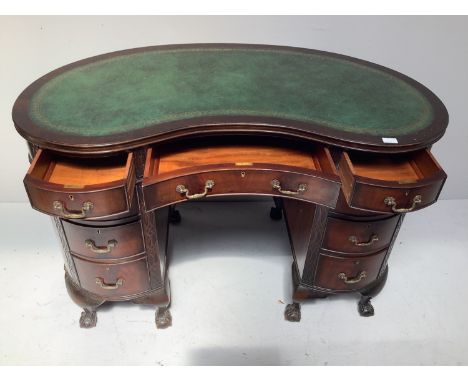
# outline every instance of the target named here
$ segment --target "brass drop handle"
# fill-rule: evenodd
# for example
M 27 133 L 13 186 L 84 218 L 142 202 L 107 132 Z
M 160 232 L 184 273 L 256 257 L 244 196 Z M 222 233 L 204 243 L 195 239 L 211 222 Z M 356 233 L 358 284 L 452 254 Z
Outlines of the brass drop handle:
M 297 195 L 306 191 L 307 189 L 307 184 L 299 184 L 298 187 L 297 191 L 284 190 L 281 188 L 281 184 L 279 180 L 275 179 L 274 178 L 271 182 L 271 184 L 273 189 L 276 190 L 285 195 Z
M 186 187 L 185 185 L 178 185 L 176 188 L 176 192 L 180 193 L 181 194 L 185 194 L 185 196 L 188 200 L 199 199 L 205 197 L 208 193 L 209 190 L 213 189 L 215 182 L 212 180 L 206 180 L 205 185 L 204 191 L 205 192 L 196 194 L 190 195 L 189 191 Z
M 62 217 L 74 219 L 83 218 L 85 218 L 87 213 L 92 210 L 93 206 L 94 206 L 93 203 L 88 201 L 83 203 L 81 210 L 81 212 L 71 211 L 67 210 L 67 209 L 62 201 L 54 201 L 53 204 L 53 208 L 58 212 L 59 212 Z
M 385 205 L 390 206 L 392 207 L 392 211 L 396 213 L 404 213 L 413 211 L 415 209 L 416 205 L 422 202 L 422 198 L 421 195 L 416 195 L 413 199 L 413 203 L 411 207 L 409 208 L 396 208 L 396 202 L 394 197 L 386 197 L 384 200 Z
M 349 236 L 349 241 L 353 243 L 355 246 L 364 247 L 372 245 L 375 242 L 379 240 L 378 235 L 374 234 L 372 234 L 368 242 L 358 242 L 358 240 L 356 236 Z
M 99 254 L 106 254 L 111 252 L 113 248 L 117 245 L 117 241 L 115 240 L 109 240 L 107 246 L 96 246 L 95 242 L 91 239 L 87 239 L 85 242 L 86 247 L 90 249 L 93 252 Z
M 339 279 L 344 281 L 344 283 L 349 284 L 354 284 L 358 283 L 362 280 L 367 277 L 367 275 L 366 271 L 361 271 L 356 277 L 352 278 L 348 278 L 345 273 L 339 273 L 338 276 Z
M 103 289 L 109 290 L 113 290 L 117 289 L 121 286 L 123 285 L 124 281 L 122 278 L 119 278 L 115 284 L 106 284 L 102 278 L 96 278 L 96 284 L 100 286 Z

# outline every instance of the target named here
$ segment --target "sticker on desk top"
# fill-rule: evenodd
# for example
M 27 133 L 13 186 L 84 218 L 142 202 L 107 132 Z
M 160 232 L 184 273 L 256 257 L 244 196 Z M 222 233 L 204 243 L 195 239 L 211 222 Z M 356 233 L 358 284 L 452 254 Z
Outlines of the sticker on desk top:
M 383 143 L 396 144 L 398 144 L 398 142 L 397 138 L 392 138 L 386 137 L 388 138 L 382 137 L 382 139 Z

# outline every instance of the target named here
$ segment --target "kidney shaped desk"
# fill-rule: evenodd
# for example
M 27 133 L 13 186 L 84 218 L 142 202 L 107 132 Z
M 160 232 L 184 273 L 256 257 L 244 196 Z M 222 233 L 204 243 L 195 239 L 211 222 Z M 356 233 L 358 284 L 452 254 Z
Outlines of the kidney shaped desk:
M 300 321 L 300 301 L 342 293 L 359 293 L 358 310 L 363 317 L 375 314 L 370 299 L 380 291 L 387 277 L 387 261 L 404 215 L 435 203 L 447 177 L 428 149 L 445 133 L 449 115 L 440 100 L 420 83 L 392 70 L 356 58 L 307 49 L 260 45 L 202 44 L 147 47 L 105 54 L 79 61 L 58 69 L 37 80 L 20 95 L 12 109 L 15 128 L 29 143 L 31 166 L 23 180 L 33 209 L 52 216 L 64 251 L 66 287 L 72 299 L 84 309 L 79 323 L 83 328 L 96 326 L 96 309 L 106 301 L 129 301 L 157 306 L 156 323 L 159 328 L 171 325 L 169 285 L 166 256 L 169 225 L 182 222 L 176 207 L 178 203 L 229 195 L 269 195 L 276 201 L 269 214 L 274 219 L 285 219 L 292 250 L 293 303 L 286 306 L 285 319 Z

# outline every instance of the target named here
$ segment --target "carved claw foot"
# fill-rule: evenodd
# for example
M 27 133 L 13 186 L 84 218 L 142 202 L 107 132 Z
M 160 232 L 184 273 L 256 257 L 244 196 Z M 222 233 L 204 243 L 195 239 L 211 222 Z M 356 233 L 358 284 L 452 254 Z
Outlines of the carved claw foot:
M 96 311 L 92 311 L 87 309 L 83 309 L 85 310 L 81 313 L 80 321 L 79 321 L 81 329 L 82 328 L 92 328 L 96 326 L 97 320 L 97 316 Z
M 285 309 L 284 316 L 287 321 L 294 322 L 299 322 L 301 319 L 301 308 L 299 303 L 291 303 L 293 304 L 288 304 Z
M 374 308 L 370 302 L 371 298 L 372 297 L 366 296 L 362 296 L 358 304 L 358 310 L 360 315 L 364 317 L 369 317 L 374 315 Z
M 172 324 L 172 317 L 169 309 L 164 307 L 160 307 L 157 309 L 155 323 L 156 321 L 156 327 L 159 329 L 164 329 L 170 327 Z
M 171 209 L 169 216 L 169 222 L 173 224 L 179 224 L 181 221 L 181 215 L 179 211 L 174 209 Z
M 282 212 L 281 208 L 275 207 L 271 207 L 270 212 L 270 218 L 273 220 L 281 220 L 282 218 Z

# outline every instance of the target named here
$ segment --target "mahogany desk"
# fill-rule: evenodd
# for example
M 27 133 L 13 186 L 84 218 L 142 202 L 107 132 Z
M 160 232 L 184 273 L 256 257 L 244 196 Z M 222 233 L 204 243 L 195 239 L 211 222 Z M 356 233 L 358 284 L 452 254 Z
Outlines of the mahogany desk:
M 359 314 L 370 317 L 375 312 L 369 300 L 379 292 L 386 281 L 388 258 L 405 214 L 428 206 L 436 201 L 447 177 L 428 149 L 444 135 L 449 115 L 440 100 L 424 86 L 395 71 L 357 59 L 309 49 L 259 45 L 199 44 L 139 48 L 92 57 L 57 69 L 34 82 L 18 97 L 12 112 L 17 131 L 28 141 L 32 163 L 23 181 L 33 208 L 52 216 L 63 248 L 66 286 L 72 299 L 84 309 L 79 324 L 88 328 L 96 325 L 96 309 L 106 301 L 124 300 L 157 306 L 156 323 L 159 328 L 171 325 L 169 280 L 166 253 L 169 224 L 184 223 L 175 207 L 178 203 L 226 195 L 269 195 L 275 199 L 270 218 L 286 220 L 292 252 L 293 304 L 286 306 L 285 319 L 300 321 L 300 301 L 342 293 L 359 293 Z

